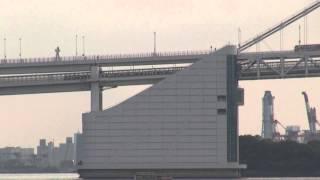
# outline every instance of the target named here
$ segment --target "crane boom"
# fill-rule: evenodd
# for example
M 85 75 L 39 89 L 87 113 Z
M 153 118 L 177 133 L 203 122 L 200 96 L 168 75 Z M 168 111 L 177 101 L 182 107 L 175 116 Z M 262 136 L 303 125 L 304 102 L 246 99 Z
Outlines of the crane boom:
M 276 125 L 280 125 L 285 131 L 286 129 L 286 128 L 280 121 L 276 120 L 274 120 L 274 122 Z
M 249 48 L 265 39 L 275 33 L 281 30 L 294 22 L 307 15 L 315 10 L 320 7 L 320 0 L 317 0 L 310 5 L 292 16 L 291 16 L 280 23 L 262 33 L 255 37 L 247 41 L 242 45 L 239 46 L 238 51 L 239 53 Z
M 307 92 L 302 92 L 303 96 L 304 96 L 306 108 L 307 112 L 310 112 L 310 108 L 308 96 L 306 93 Z
M 308 96 L 306 93 L 307 92 L 302 92 L 303 95 L 305 100 L 305 104 L 306 108 L 308 121 L 311 134 L 312 133 L 316 133 L 316 128 L 315 124 L 317 123 L 316 116 L 316 112 L 315 108 L 310 108 L 310 106 Z

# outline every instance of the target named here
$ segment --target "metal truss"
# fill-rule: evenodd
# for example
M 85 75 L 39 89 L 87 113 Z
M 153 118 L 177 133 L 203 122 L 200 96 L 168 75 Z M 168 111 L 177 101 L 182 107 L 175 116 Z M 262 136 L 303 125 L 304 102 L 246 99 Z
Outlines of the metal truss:
M 245 62 L 239 62 L 239 66 L 240 70 L 239 79 L 242 80 L 247 80 L 270 79 L 277 79 L 292 78 L 315 77 L 320 77 L 320 57 L 312 57 L 304 56 L 297 58 L 293 59 L 289 59 L 284 57 L 277 59 L 265 59 L 262 57 L 257 57 L 256 59 Z

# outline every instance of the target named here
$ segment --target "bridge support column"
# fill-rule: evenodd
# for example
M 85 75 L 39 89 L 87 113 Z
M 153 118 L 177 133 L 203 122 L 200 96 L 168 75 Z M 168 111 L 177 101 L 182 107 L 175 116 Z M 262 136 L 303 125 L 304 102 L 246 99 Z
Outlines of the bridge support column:
M 98 80 L 99 80 L 100 68 L 99 66 L 92 66 L 91 69 L 91 77 L 92 81 L 91 86 L 91 112 L 103 111 L 102 110 L 102 88 Z
M 258 66 L 257 71 L 257 79 L 260 79 L 261 71 L 260 73 L 260 68 L 261 58 L 257 58 L 257 68 Z
M 308 60 L 309 62 L 309 57 L 307 56 L 304 57 L 305 69 L 305 76 L 307 77 L 309 73 L 309 65 Z
M 284 58 L 282 57 L 280 58 L 281 72 L 281 78 L 284 78 L 285 74 L 284 69 L 285 69 L 284 65 L 285 67 Z

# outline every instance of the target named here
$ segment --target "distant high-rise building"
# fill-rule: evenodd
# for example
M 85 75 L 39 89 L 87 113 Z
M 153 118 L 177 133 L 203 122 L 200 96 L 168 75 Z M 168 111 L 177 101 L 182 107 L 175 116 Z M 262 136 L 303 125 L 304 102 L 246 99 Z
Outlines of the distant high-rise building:
M 77 161 L 81 158 L 79 158 L 80 156 L 81 144 L 81 140 L 82 134 L 78 132 L 79 133 L 74 134 L 74 159 L 73 157 L 74 161 L 74 164 L 77 165 L 80 163 L 81 165 L 81 162 Z
M 40 139 L 39 144 L 40 147 L 42 147 L 46 146 L 46 139 Z
M 38 147 L 37 148 L 37 155 L 39 163 L 38 164 L 39 167 L 44 168 L 49 167 L 62 168 L 62 169 L 66 167 L 69 168 L 69 167 L 73 167 L 75 158 L 75 149 L 72 137 L 67 137 L 65 143 L 61 143 L 60 142 L 59 147 L 55 147 L 54 142 L 50 142 L 47 144 L 45 139 L 41 139 Z
M 66 139 L 66 143 L 64 144 L 60 144 L 60 150 L 62 154 L 60 155 L 62 155 L 61 158 L 62 156 L 62 161 L 71 161 L 73 162 L 74 155 L 73 157 L 74 149 L 74 145 L 72 141 L 72 137 L 67 137 Z
M 54 142 L 49 142 L 48 145 L 48 156 L 49 166 L 52 167 L 59 167 L 59 162 L 57 152 L 58 152 L 54 145 Z
M 67 137 L 66 140 L 66 144 L 72 144 L 73 142 L 72 137 Z
M 39 167 L 48 167 L 49 165 L 49 149 L 45 139 L 40 139 L 39 144 L 39 146 L 37 146 L 37 157 L 39 161 Z

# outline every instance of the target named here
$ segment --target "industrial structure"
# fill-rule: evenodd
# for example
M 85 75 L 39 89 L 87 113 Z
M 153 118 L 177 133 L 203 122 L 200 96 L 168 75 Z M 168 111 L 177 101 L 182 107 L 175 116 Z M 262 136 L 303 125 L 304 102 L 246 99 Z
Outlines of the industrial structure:
M 306 92 L 302 92 L 303 96 L 304 96 L 306 109 L 308 121 L 310 132 L 311 134 L 315 134 L 316 132 L 316 125 L 317 121 L 316 114 L 316 109 L 314 107 L 310 107 L 309 103 L 308 94 L 307 96 Z
M 301 47 L 288 51 L 248 52 L 244 51 L 320 7 L 320 1 L 316 1 L 306 8 L 272 28 L 237 47 L 229 45 L 215 51 L 163 53 L 156 52 L 143 54 L 129 55 L 86 56 L 62 57 L 25 59 L 10 60 L 5 58 L 0 62 L 0 95 L 9 95 L 58 92 L 91 91 L 91 111 L 83 115 L 83 133 L 77 136 L 80 143 L 76 144 L 78 172 L 82 178 L 130 178 L 141 173 L 153 173 L 157 175 L 184 178 L 238 177 L 244 165 L 239 165 L 238 140 L 238 105 L 243 104 L 243 90 L 238 87 L 238 80 L 248 80 L 307 77 L 320 77 L 320 49 Z M 142 84 L 154 84 L 153 86 L 132 97 L 116 106 L 103 110 L 102 101 L 102 90 L 119 86 L 138 85 Z M 263 135 L 269 138 L 274 128 L 270 122 L 278 122 L 273 119 L 273 108 L 267 100 L 273 99 L 271 93 L 265 97 L 268 107 Z M 106 70 L 102 67 L 123 67 L 123 70 Z M 131 68 L 138 64 L 140 68 Z M 165 68 L 158 66 L 166 64 Z M 153 65 L 152 69 L 147 65 Z
M 304 142 L 308 142 L 314 140 L 320 140 L 320 133 L 317 131 L 316 126 L 320 124 L 319 123 L 317 119 L 316 113 L 316 109 L 315 107 L 311 107 L 309 103 L 309 99 L 307 94 L 306 92 L 302 92 L 303 96 L 304 96 L 306 109 L 307 117 L 309 126 L 309 130 L 305 130 L 304 132 L 303 139 Z
M 274 119 L 274 101 L 275 97 L 271 95 L 271 91 L 266 91 L 263 98 L 262 105 L 263 109 L 262 122 L 262 130 L 261 137 L 264 139 L 269 139 L 275 141 L 288 140 L 306 143 L 313 140 L 320 140 L 320 133 L 317 129 L 317 125 L 320 125 L 317 119 L 316 112 L 316 108 L 310 106 L 308 96 L 306 92 L 301 92 L 304 97 L 307 116 L 307 120 L 309 125 L 309 130 L 305 130 L 301 132 L 300 126 L 292 125 L 286 126 L 282 125 L 280 121 Z M 281 127 L 285 132 L 285 134 L 281 134 L 278 130 L 277 127 Z
M 291 127 L 286 127 L 279 121 L 274 117 L 274 103 L 275 97 L 273 96 L 271 91 L 265 91 L 265 93 L 262 99 L 262 126 L 261 137 L 264 139 L 269 139 L 275 141 L 279 141 L 283 140 L 286 136 L 288 134 L 292 134 L 290 130 L 293 128 Z M 286 135 L 281 135 L 278 129 L 279 126 L 285 130 L 286 130 Z
M 273 139 L 276 134 L 275 122 L 274 115 L 274 96 L 272 96 L 271 91 L 266 91 L 263 98 L 263 110 L 262 130 L 261 136 L 265 139 Z

